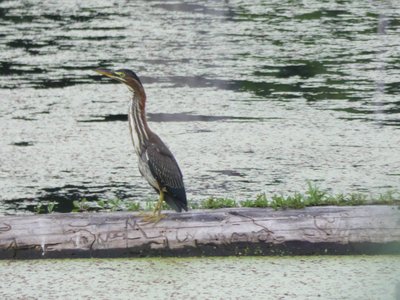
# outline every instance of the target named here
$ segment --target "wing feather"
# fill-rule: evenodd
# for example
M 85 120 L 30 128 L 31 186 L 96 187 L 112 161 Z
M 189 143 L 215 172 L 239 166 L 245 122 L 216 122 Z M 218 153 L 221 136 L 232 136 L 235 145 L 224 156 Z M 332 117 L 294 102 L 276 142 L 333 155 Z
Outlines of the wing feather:
M 146 155 L 151 172 L 154 178 L 156 179 L 160 186 L 166 190 L 166 200 L 169 205 L 177 211 L 181 211 L 182 209 L 187 210 L 187 202 L 184 184 L 183 181 L 183 177 L 179 167 L 174 157 L 168 148 L 167 148 L 160 139 L 158 143 L 150 143 L 146 150 Z

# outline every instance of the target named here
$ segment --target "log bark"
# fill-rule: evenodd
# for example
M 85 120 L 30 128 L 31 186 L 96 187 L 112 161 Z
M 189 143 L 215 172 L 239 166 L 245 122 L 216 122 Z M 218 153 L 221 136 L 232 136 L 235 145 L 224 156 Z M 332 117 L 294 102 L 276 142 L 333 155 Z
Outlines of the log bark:
M 257 208 L 239 208 L 208 210 L 195 210 L 185 213 L 164 212 L 167 216 L 157 223 L 144 222 L 140 213 L 121 212 L 52 214 L 25 216 L 0 216 L 0 258 L 109 257 L 170 256 L 269 255 L 349 254 L 400 254 L 400 209 L 396 206 L 331 207 L 312 207 L 294 210 L 277 210 Z

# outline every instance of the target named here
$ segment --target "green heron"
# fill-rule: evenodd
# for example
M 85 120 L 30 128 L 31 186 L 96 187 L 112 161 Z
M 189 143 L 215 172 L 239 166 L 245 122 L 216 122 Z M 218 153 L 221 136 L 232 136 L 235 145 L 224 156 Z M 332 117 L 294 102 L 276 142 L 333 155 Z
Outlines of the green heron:
M 138 164 L 140 173 L 159 194 L 159 199 L 155 207 L 153 214 L 147 217 L 148 220 L 157 221 L 162 218 L 161 209 L 164 201 L 172 208 L 178 212 L 183 210 L 187 211 L 187 203 L 186 194 L 181 171 L 172 153 L 156 133 L 152 132 L 147 124 L 145 112 L 146 96 L 142 83 L 136 74 L 130 70 L 124 69 L 114 71 L 103 69 L 97 69 L 96 72 L 126 84 L 129 89 L 133 94 L 130 103 L 128 117 L 131 135 L 135 151 L 138 157 Z

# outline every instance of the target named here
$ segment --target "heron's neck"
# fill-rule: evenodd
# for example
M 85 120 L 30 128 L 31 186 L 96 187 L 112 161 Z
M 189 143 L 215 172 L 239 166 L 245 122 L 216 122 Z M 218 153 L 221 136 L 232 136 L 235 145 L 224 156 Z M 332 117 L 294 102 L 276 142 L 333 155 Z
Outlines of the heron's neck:
M 131 133 L 132 139 L 136 152 L 140 155 L 147 144 L 148 143 L 151 132 L 150 128 L 148 126 L 145 113 L 145 96 L 139 96 L 135 93 L 130 103 L 129 112 L 129 122 Z

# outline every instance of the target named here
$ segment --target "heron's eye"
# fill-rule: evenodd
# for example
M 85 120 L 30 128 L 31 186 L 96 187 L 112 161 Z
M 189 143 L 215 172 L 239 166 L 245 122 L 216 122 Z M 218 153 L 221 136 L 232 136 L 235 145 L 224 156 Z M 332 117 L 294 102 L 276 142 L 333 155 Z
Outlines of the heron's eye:
M 125 76 L 125 73 L 123 72 L 115 72 L 115 74 L 122 78 L 126 77 Z

